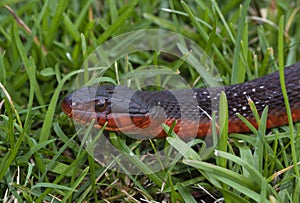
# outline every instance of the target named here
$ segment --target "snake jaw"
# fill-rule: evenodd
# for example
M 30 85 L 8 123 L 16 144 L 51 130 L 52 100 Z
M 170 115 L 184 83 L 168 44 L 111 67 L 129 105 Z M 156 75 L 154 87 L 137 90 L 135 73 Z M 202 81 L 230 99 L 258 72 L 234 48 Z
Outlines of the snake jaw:
M 71 118 L 72 118 L 72 95 L 67 95 L 69 96 L 66 96 L 63 100 L 61 104 L 62 110 L 63 112 Z

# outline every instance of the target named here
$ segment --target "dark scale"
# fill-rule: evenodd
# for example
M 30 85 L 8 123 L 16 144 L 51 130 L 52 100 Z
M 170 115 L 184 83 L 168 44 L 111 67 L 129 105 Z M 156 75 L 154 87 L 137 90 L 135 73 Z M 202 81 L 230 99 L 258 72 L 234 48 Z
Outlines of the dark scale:
M 155 118 L 158 115 L 163 116 L 166 118 L 171 118 L 180 119 L 189 117 L 189 119 L 194 120 L 199 119 L 206 117 L 211 114 L 211 103 L 209 99 L 205 98 L 201 91 L 200 93 L 195 95 L 195 90 L 191 89 L 187 90 L 174 90 L 152 91 L 137 91 L 133 96 L 133 98 L 141 98 L 147 105 L 148 112 Z M 165 113 L 163 114 L 155 111 L 162 111 Z M 201 105 L 199 109 L 199 104 Z

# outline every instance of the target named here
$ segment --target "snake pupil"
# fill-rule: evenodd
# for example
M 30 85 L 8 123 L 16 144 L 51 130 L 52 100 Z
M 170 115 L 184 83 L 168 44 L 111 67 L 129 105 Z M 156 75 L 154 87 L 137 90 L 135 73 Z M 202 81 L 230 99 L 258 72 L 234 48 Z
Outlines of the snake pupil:
M 99 99 L 95 101 L 95 111 L 98 112 L 102 112 L 106 109 L 107 105 L 107 103 L 105 99 L 103 98 L 101 99 Z

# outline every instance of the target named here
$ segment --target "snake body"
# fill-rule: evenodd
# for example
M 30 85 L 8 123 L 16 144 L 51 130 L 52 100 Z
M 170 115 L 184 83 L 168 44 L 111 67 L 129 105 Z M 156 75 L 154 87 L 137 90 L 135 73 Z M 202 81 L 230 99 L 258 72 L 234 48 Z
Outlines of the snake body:
M 278 71 L 263 77 L 244 83 L 227 86 L 223 88 L 204 88 L 185 90 L 175 90 L 147 91 L 135 90 L 122 86 L 108 86 L 84 87 L 76 91 L 64 98 L 62 102 L 62 109 L 69 117 L 78 122 L 84 124 L 88 124 L 95 118 L 95 127 L 102 128 L 106 122 L 106 130 L 131 134 L 136 134 L 140 139 L 151 138 L 164 138 L 167 134 L 161 127 L 163 123 L 174 127 L 174 131 L 183 139 L 187 139 L 195 137 L 202 137 L 211 134 L 211 115 L 213 110 L 218 110 L 218 104 L 221 90 L 225 92 L 228 102 L 228 133 L 243 133 L 251 131 L 236 115 L 238 113 L 245 117 L 256 129 L 258 125 L 248 104 L 248 97 L 253 101 L 260 115 L 266 106 L 269 107 L 266 125 L 268 129 L 288 124 L 288 120 L 284 100 L 282 94 Z M 285 68 L 285 74 L 286 86 L 289 102 L 291 109 L 293 122 L 300 121 L 300 63 L 295 64 Z

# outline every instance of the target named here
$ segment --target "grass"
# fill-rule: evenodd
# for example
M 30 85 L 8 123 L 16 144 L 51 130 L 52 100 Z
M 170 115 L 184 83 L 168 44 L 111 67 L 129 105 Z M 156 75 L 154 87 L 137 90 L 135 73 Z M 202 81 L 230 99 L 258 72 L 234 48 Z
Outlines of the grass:
M 297 21 L 300 4 L 293 1 L 272 1 L 268 2 L 250 1 L 178 1 L 139 0 L 131 1 L 110 1 L 102 2 L 89 0 L 83 1 L 23 1 L 6 0 L 0 2 L 0 79 L 1 85 L 0 98 L 0 199 L 4 202 L 89 202 L 200 202 L 224 201 L 229 202 L 299 202 L 299 145 L 299 124 L 288 123 L 290 125 L 267 131 L 265 126 L 267 107 L 262 115 L 255 114 L 260 124 L 258 130 L 250 126 L 252 134 L 230 134 L 226 133 L 227 119 L 226 97 L 222 97 L 221 104 L 220 125 L 224 126 L 218 145 L 213 149 L 207 149 L 203 140 L 197 140 L 187 143 L 180 140 L 167 126 L 163 126 L 170 136 L 165 140 L 136 141 L 124 135 L 109 133 L 110 140 L 113 145 L 124 152 L 124 156 L 145 175 L 124 174 L 99 165 L 87 151 L 83 143 L 76 133 L 73 122 L 61 112 L 60 102 L 64 96 L 71 92 L 77 75 L 82 73 L 81 68 L 85 59 L 100 45 L 121 34 L 140 29 L 157 28 L 182 34 L 201 46 L 217 67 L 224 84 L 228 85 L 254 79 L 299 61 L 300 22 Z M 107 71 L 101 80 L 117 84 L 136 68 L 140 66 L 138 74 L 147 73 L 146 65 L 160 65 L 175 67 L 192 87 L 201 87 L 205 83 L 199 75 L 198 69 L 157 51 L 141 51 L 122 58 Z M 139 155 L 153 152 L 164 146 L 171 146 L 178 150 L 180 156 L 174 158 L 173 165 L 162 170 L 150 173 L 153 169 L 139 159 Z M 153 71 L 156 86 L 161 86 L 162 71 Z M 123 170 L 131 169 L 122 162 L 118 162 Z M 117 44 L 127 45 L 131 42 L 120 40 Z M 106 164 L 113 166 L 119 159 Z M 102 53 L 113 53 L 110 49 Z M 166 77 L 166 81 L 173 81 Z

